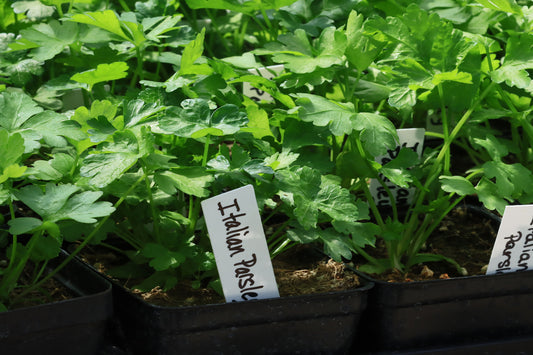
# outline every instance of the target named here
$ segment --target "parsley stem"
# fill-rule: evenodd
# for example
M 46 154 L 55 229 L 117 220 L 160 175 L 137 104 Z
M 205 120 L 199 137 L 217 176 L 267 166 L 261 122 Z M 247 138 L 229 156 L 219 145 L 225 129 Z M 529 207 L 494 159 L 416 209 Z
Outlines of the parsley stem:
M 522 156 L 520 161 L 527 162 L 527 154 L 528 152 L 527 147 L 528 143 L 525 144 L 526 147 L 524 147 L 524 142 L 521 138 L 518 132 L 517 125 L 521 125 L 526 134 L 529 138 L 529 140 L 533 140 L 533 130 L 531 126 L 525 120 L 525 115 L 520 115 L 520 112 L 516 108 L 511 99 L 506 91 L 502 90 L 500 86 L 498 86 L 497 89 L 501 96 L 504 101 L 513 114 L 512 116 L 513 120 L 511 123 L 513 141 L 517 142 L 519 146 L 519 150 Z
M 457 204 L 463 200 L 465 196 L 461 196 L 456 199 L 443 211 L 435 218 L 428 218 L 431 216 L 427 214 L 423 224 L 423 228 L 420 228 L 420 236 L 414 240 L 414 244 L 412 248 L 411 247 L 407 256 L 408 260 L 406 266 L 408 267 L 412 266 L 412 262 L 409 262 L 417 255 L 419 251 L 426 242 L 429 237 L 442 221 L 457 205 Z M 456 193 L 451 193 L 448 199 L 451 199 Z
M 244 16 L 244 17 L 241 21 L 240 30 L 235 29 L 234 41 L 236 49 L 236 50 L 241 51 L 243 50 L 244 42 L 246 34 L 246 31 L 250 20 L 248 16 Z
M 364 250 L 364 248 L 362 248 L 354 244 L 353 246 L 357 253 L 362 256 L 365 257 L 363 258 L 376 266 L 381 267 L 381 266 L 377 259 L 373 257 Z
M 62 18 L 64 15 L 62 7 L 62 3 L 61 3 L 57 5 L 56 4 L 56 9 L 60 18 Z
M 269 220 L 275 215 L 276 215 L 280 208 L 281 208 L 282 204 L 281 201 L 271 212 L 267 217 L 262 220 L 264 226 L 268 221 Z
M 220 41 L 217 42 L 217 45 L 222 45 L 228 55 L 231 53 L 231 50 L 226 42 L 227 42 L 224 38 L 221 31 L 217 21 L 215 15 L 210 9 L 206 9 L 208 16 L 211 20 L 211 25 L 217 34 L 220 38 Z M 211 46 L 206 46 L 209 47 Z
M 134 248 L 138 250 L 142 249 L 142 240 L 140 244 L 131 233 L 120 230 L 117 230 L 113 232 L 120 238 L 129 244 Z M 105 244 L 101 242 L 100 244 L 104 245 Z
M 513 114 L 513 119 L 516 119 L 526 132 L 527 136 L 529 136 L 529 140 L 533 140 L 533 130 L 529 124 L 521 122 L 524 119 L 519 117 L 519 113 L 509 96 L 508 92 L 504 90 L 498 85 L 497 89 L 502 98 L 506 104 Z M 513 120 L 511 123 L 512 135 L 513 141 L 518 142 L 521 154 L 522 154 L 522 161 L 527 161 L 527 149 L 523 149 L 523 142 L 518 133 L 517 128 Z M 490 54 L 490 50 L 489 45 L 485 44 L 486 59 L 489 67 L 489 72 L 492 72 L 494 70 L 491 59 Z
M 270 40 L 272 40 L 276 39 L 277 35 L 277 31 L 273 26 L 264 8 L 262 6 L 260 10 L 263 17 L 268 28 L 268 32 L 270 35 Z
M 33 279 L 33 283 L 35 283 L 42 275 L 45 270 L 49 260 L 45 260 L 39 269 L 38 273 L 37 273 Z
M 437 86 L 441 107 L 441 119 L 443 126 L 443 133 L 445 142 L 449 140 L 449 119 L 445 103 L 444 102 L 444 94 L 442 85 L 440 82 Z M 449 174 L 450 168 L 450 152 L 449 148 L 446 152 L 444 159 L 444 171 Z
M 159 226 L 159 216 L 154 202 L 152 190 L 151 186 L 151 182 L 148 176 L 148 169 L 144 161 L 141 162 L 143 173 L 144 171 L 146 190 L 148 195 L 148 199 L 152 216 L 153 229 L 155 240 L 159 243 L 161 243 L 161 240 Z
M 267 29 L 263 23 L 259 20 L 258 20 L 256 16 L 252 16 L 252 17 L 254 20 L 259 26 L 263 32 L 264 33 L 260 33 L 262 36 L 262 41 L 265 42 L 267 41 L 267 36 L 265 35 L 269 33 L 269 29 Z
M 120 254 L 126 255 L 126 252 L 125 252 L 119 248 L 116 247 L 110 244 L 104 242 L 100 242 L 99 245 L 100 245 L 111 250 Z M 137 248 L 138 250 L 142 248 Z
M 361 142 L 359 138 L 352 135 L 351 140 L 351 145 L 356 149 L 363 159 L 368 169 L 374 173 L 374 175 L 378 176 L 377 178 L 380 183 L 385 189 L 388 195 L 391 199 L 391 204 L 394 206 L 394 198 L 391 193 L 389 188 L 383 182 L 379 177 L 377 171 L 368 161 L 367 157 Z M 363 191 L 371 209 L 374 216 L 377 222 L 381 229 L 384 229 L 385 225 L 382 217 L 380 213 L 370 192 L 368 185 L 365 183 L 362 184 Z M 393 211 L 395 211 L 394 207 Z
M 284 252 L 289 249 L 296 245 L 297 244 L 288 239 L 285 239 L 271 254 L 271 259 L 275 258 L 278 255 L 283 252 Z
M 202 160 L 202 167 L 206 167 L 207 165 L 207 161 L 208 157 L 209 147 L 211 142 L 210 139 L 210 134 L 206 135 L 206 141 L 204 145 L 204 150 Z
M 277 229 L 272 235 L 267 238 L 267 242 L 270 246 L 270 244 L 274 244 L 278 242 L 278 238 L 280 234 L 282 234 L 285 230 L 285 229 L 289 224 L 291 221 L 291 219 L 289 219 L 286 221 L 279 227 Z M 282 239 L 286 237 L 282 235 Z
M 11 269 L 12 269 L 16 259 L 17 251 L 17 245 L 18 237 L 15 233 L 13 236 L 13 240 L 11 252 L 10 260 L 9 264 L 7 268 L 4 272 L 5 276 L 9 274 Z M 8 201 L 10 213 L 11 220 L 15 219 L 15 212 L 14 210 L 12 198 L 9 198 Z
M 186 236 L 192 236 L 194 233 L 198 219 L 199 212 L 201 207 L 199 199 L 195 199 L 193 196 L 189 196 L 189 210 L 188 217 L 190 222 L 186 231 Z M 206 138 L 202 160 L 202 167 L 206 167 L 208 158 L 209 148 L 211 141 L 208 133 L 205 138 Z
M 131 88 L 135 88 L 136 84 L 139 80 L 143 80 L 143 55 L 140 49 L 137 45 L 135 48 L 137 60 L 137 66 L 135 70 L 131 80 L 130 85 Z
M 38 282 L 29 287 L 21 293 L 18 297 L 20 298 L 31 292 L 35 289 L 39 287 L 51 278 L 56 274 L 64 267 L 91 241 L 100 229 L 107 221 L 111 215 L 108 215 L 102 218 L 98 224 L 84 240 L 78 245 L 76 249 L 72 252 L 56 267 L 48 274 L 42 279 Z M 123 196 L 115 203 L 114 208 L 117 209 L 124 201 L 134 190 L 137 186 L 140 183 L 147 177 L 143 174 L 135 183 L 133 183 Z
M 9 293 L 15 288 L 16 284 L 30 257 L 38 241 L 42 236 L 44 230 L 39 230 L 33 234 L 26 246 L 26 250 L 22 257 L 18 261 L 15 267 L 7 276 L 3 278 L 0 284 L 0 297 L 3 301 L 8 297 Z M 18 297 L 21 297 L 26 293 L 24 292 Z
M 410 209 L 410 214 L 407 215 L 406 219 L 407 223 L 405 223 L 406 227 L 400 240 L 401 250 L 405 250 L 412 240 L 414 243 L 415 247 L 423 245 L 416 242 L 417 239 L 422 238 L 421 234 L 422 232 L 415 233 L 416 226 L 418 225 L 418 221 L 426 195 L 432 183 L 439 177 L 442 170 L 442 162 L 450 148 L 450 146 L 477 107 L 482 101 L 494 88 L 497 84 L 495 82 L 491 82 L 480 95 L 477 100 L 463 115 L 457 124 L 451 132 L 447 141 L 446 139 L 430 171 L 422 189 L 419 190 L 419 193 L 413 208 Z M 411 254 L 418 252 L 418 250 L 414 249 Z
M 419 229 L 421 232 L 421 237 L 415 240 L 415 244 L 414 245 L 409 252 L 407 256 L 408 258 L 407 267 L 412 266 L 409 260 L 412 260 L 429 237 L 442 221 L 457 205 L 457 204 L 463 200 L 465 196 L 461 196 L 453 201 L 435 220 L 434 218 L 430 226 L 431 219 L 429 214 L 426 215 L 424 221 L 422 225 Z M 476 169 L 469 174 L 465 179 L 470 180 L 475 176 L 483 173 L 483 169 Z M 454 193 L 450 193 L 447 200 L 449 200 L 456 194 Z
M 125 1 L 123 0 L 118 0 L 120 5 L 121 5 L 124 11 L 127 12 L 131 12 L 130 8 L 129 7 Z
M 368 184 L 364 183 L 366 184 L 362 184 L 362 188 L 371 210 L 377 222 L 381 229 L 384 229 L 385 225 L 382 217 L 378 209 L 369 189 Z

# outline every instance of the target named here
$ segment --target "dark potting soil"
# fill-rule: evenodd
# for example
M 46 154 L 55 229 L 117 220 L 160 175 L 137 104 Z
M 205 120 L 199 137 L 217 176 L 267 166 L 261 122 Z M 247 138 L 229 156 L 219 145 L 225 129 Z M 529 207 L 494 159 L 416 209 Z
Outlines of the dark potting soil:
M 24 286 L 15 289 L 11 294 L 11 299 L 13 299 L 13 303 L 9 307 L 10 310 L 28 307 L 65 300 L 77 297 L 71 290 L 56 280 L 52 278 L 48 280 L 41 286 L 29 293 L 19 298 L 19 295 L 25 290 L 25 286 L 30 284 L 33 275 L 32 266 L 27 266 L 23 272 L 19 281 L 19 286 Z
M 420 252 L 443 255 L 456 261 L 467 273 L 462 275 L 451 263 L 442 261 L 425 263 L 415 266 L 408 272 L 403 274 L 396 270 L 379 275 L 375 274 L 370 275 L 376 279 L 391 282 L 402 282 L 419 281 L 435 279 L 444 279 L 463 276 L 484 275 L 491 256 L 492 249 L 497 233 L 497 229 L 492 221 L 486 217 L 464 207 L 460 207 L 453 210 L 441 223 L 428 239 L 426 248 Z
M 322 293 L 353 289 L 360 285 L 358 276 L 349 269 L 345 269 L 344 264 L 325 258 L 311 247 L 306 245 L 297 245 L 273 259 L 273 266 L 281 297 L 309 294 Z M 174 307 L 221 303 L 225 302 L 224 297 L 210 288 L 193 288 L 189 282 L 183 281 L 167 292 L 157 287 L 148 292 L 142 292 L 138 290 L 131 291 L 151 304 Z M 91 247 L 83 254 L 82 258 L 104 274 L 110 268 L 124 262 L 112 252 L 106 249 L 97 247 Z M 115 280 L 127 288 L 139 283 L 138 280 Z

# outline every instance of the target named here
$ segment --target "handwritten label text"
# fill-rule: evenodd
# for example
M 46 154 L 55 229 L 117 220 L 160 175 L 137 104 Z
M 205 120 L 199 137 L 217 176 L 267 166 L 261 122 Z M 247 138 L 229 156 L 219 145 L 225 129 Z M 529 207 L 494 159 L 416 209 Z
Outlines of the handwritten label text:
M 225 297 L 227 302 L 245 301 L 255 299 L 279 297 L 279 293 L 277 287 L 253 188 L 250 184 L 203 201 L 202 206 Z
M 495 243 L 492 252 L 490 261 L 487 270 L 486 274 L 494 274 L 517 271 L 524 271 L 533 269 L 533 205 L 522 205 L 520 206 L 507 206 L 505 210 Z

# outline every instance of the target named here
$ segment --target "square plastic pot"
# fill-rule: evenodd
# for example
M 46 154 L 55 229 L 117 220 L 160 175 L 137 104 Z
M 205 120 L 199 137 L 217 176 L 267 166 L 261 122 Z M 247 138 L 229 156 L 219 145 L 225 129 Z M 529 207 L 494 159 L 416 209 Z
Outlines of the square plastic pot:
M 515 354 L 529 354 L 533 348 L 533 337 L 529 336 L 530 337 L 513 337 L 504 339 L 488 340 L 475 343 L 455 345 L 451 344 L 437 347 L 432 347 L 421 349 L 415 349 L 398 351 L 380 352 L 380 355 L 390 354 L 399 355 L 470 355 L 475 354 L 492 355 Z
M 458 344 L 482 343 L 533 334 L 533 271 L 493 275 L 473 276 L 448 279 L 401 283 L 392 283 L 376 280 L 364 274 L 359 275 L 376 284 L 369 294 L 368 306 L 363 316 L 364 328 L 358 341 L 364 350 L 372 352 L 376 351 L 410 349 Z M 476 207 L 470 206 L 470 210 L 484 215 L 498 225 L 500 219 Z
M 134 295 L 119 285 L 114 284 L 114 302 L 117 315 L 123 335 L 123 344 L 127 351 L 133 354 L 156 354 L 160 355 L 193 353 L 210 354 L 220 353 L 237 354 L 259 354 L 318 353 L 341 354 L 349 352 L 357 331 L 362 312 L 366 305 L 367 294 L 373 283 L 366 283 L 363 287 L 348 291 L 233 303 L 186 307 L 163 307 L 152 305 Z
M 113 312 L 111 284 L 75 258 L 54 278 L 71 290 L 77 297 L 62 301 L 30 307 L 18 309 L 0 313 L 0 353 L 21 355 L 30 354 L 61 354 L 92 355 L 99 354 L 106 341 L 109 322 L 112 318 Z M 64 258 L 62 253 L 60 260 Z

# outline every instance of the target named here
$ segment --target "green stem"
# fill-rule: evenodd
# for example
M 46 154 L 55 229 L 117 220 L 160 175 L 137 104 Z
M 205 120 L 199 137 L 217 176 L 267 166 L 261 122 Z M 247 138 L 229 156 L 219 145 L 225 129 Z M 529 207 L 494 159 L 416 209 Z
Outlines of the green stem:
M 13 235 L 12 250 L 11 249 L 10 261 L 8 266 L 4 272 L 8 276 L 11 270 L 14 266 L 17 253 L 17 249 L 18 237 L 17 235 Z M 15 213 L 13 205 L 12 200 L 10 197 L 8 202 L 9 206 L 11 220 L 15 219 Z
M 362 188 L 365 195 L 365 197 L 368 202 L 370 208 L 380 228 L 384 229 L 385 225 L 385 224 L 379 210 L 376 205 L 372 195 L 368 186 L 365 182 L 363 185 L 362 183 Z
M 262 22 L 258 20 L 256 16 L 251 17 L 253 18 L 256 24 L 258 24 L 261 29 L 263 33 L 262 34 L 262 41 L 265 42 L 267 41 L 267 37 L 266 34 L 268 34 L 270 32 L 268 28 L 266 27 L 265 26 Z
M 354 248 L 359 255 L 363 256 L 364 259 L 373 264 L 377 266 L 381 266 L 380 265 L 376 258 L 375 258 L 370 255 L 362 248 L 356 245 L 353 245 Z
M 356 145 L 355 146 L 367 166 L 367 168 L 373 172 L 376 177 L 375 178 L 385 190 L 390 200 L 393 213 L 394 220 L 398 220 L 398 214 L 394 196 L 393 195 L 389 188 L 379 176 L 378 171 L 369 163 L 367 158 L 364 149 L 360 140 L 355 137 L 352 137 L 352 146 Z M 384 228 L 384 222 L 367 185 L 362 183 L 365 195 L 376 220 L 381 228 Z
M 51 278 L 67 265 L 71 261 L 94 237 L 100 229 L 107 221 L 111 215 L 109 215 L 104 217 L 85 239 L 79 244 L 75 250 L 71 253 L 53 270 L 46 276 L 38 282 L 33 285 L 21 293 L 18 297 L 20 298 L 24 296 L 40 286 Z M 143 175 L 134 183 L 130 187 L 122 197 L 115 203 L 114 208 L 116 209 L 124 202 L 126 198 L 137 186 L 140 183 L 145 179 L 145 175 Z
M 206 9 L 206 11 L 208 15 L 211 20 L 211 25 L 212 27 L 215 31 L 220 39 L 220 42 L 217 43 L 217 45 L 221 44 L 224 48 L 228 56 L 231 52 L 231 50 L 226 42 L 226 41 L 222 34 L 222 31 L 220 31 L 220 28 L 217 22 L 215 17 L 210 9 Z
M 468 120 L 476 108 L 490 91 L 491 92 L 496 84 L 497 83 L 491 82 L 483 92 L 478 99 L 463 115 L 450 134 L 449 139 L 445 141 L 432 167 L 427 179 L 424 184 L 422 189 L 420 191 L 412 211 L 419 211 L 424 201 L 427 192 L 430 186 L 439 176 L 442 169 L 442 161 L 450 148 L 451 144 L 459 133 L 464 125 Z M 416 212 L 411 214 L 406 231 L 407 235 L 413 231 L 413 226 L 415 225 L 418 218 L 418 212 Z
M 267 26 L 270 30 L 273 30 L 273 27 L 271 22 L 264 8 L 261 8 L 260 11 L 264 19 Z M 274 35 L 273 38 L 275 37 Z
M 282 205 L 280 202 L 271 212 L 262 222 L 264 226 L 273 216 L 275 216 L 277 212 L 278 212 Z
M 452 143 L 466 151 L 467 153 L 474 162 L 475 164 L 479 164 L 479 160 L 483 160 L 482 155 L 478 152 L 474 151 L 469 147 L 467 143 L 463 142 L 460 140 L 456 140 L 456 141 Z M 425 136 L 435 137 L 444 140 L 444 135 L 440 133 L 425 131 Z
M 281 253 L 291 248 L 297 244 L 293 242 L 288 239 L 285 239 L 282 244 L 279 245 L 271 254 L 271 259 L 274 258 Z
M 348 86 L 346 94 L 345 99 L 353 103 L 355 108 L 355 112 L 359 112 L 358 106 L 359 100 L 358 98 L 354 98 L 354 93 L 357 86 L 361 78 L 361 74 L 358 70 L 356 74 L 356 79 L 353 84 L 353 85 Z M 348 82 L 348 80 L 345 81 Z
M 289 219 L 283 223 L 282 224 L 274 233 L 267 238 L 267 244 L 271 244 L 274 245 L 279 242 L 280 237 L 281 238 L 286 238 L 281 234 L 285 232 L 285 228 L 288 226 L 291 221 L 291 219 Z
M 206 167 L 207 166 L 207 162 L 209 150 L 209 147 L 211 143 L 210 138 L 210 134 L 206 135 L 206 141 L 204 145 L 204 150 L 202 160 L 202 167 Z
M 408 260 L 406 266 L 409 268 L 412 264 L 411 260 L 417 255 L 419 251 L 426 242 L 429 237 L 442 221 L 456 206 L 460 202 L 465 198 L 465 196 L 461 196 L 455 200 L 436 218 L 433 221 L 429 227 L 427 227 L 430 221 L 428 218 L 428 222 L 421 230 L 420 237 L 416 239 L 411 250 L 407 254 L 407 258 Z M 451 199 L 455 194 L 453 192 L 447 199 Z
M 118 0 L 120 5 L 121 5 L 124 11 L 127 12 L 131 12 L 130 8 L 129 7 L 125 1 L 123 0 Z
M 61 19 L 64 15 L 62 8 L 62 4 L 58 4 L 57 6 L 56 4 L 56 8 L 59 16 Z
M 522 126 L 528 137 L 528 141 L 533 141 L 533 131 L 527 123 L 522 122 L 523 118 L 520 117 L 520 112 L 516 108 L 506 91 L 502 90 L 500 86 L 498 86 L 497 89 L 505 103 L 512 112 L 513 121 L 511 122 L 512 136 L 514 142 L 517 142 L 521 156 L 521 161 L 526 163 L 527 159 L 527 149 L 529 146 L 529 142 L 525 143 L 518 131 L 518 126 Z M 519 122 L 515 123 L 515 120 Z
M 194 199 L 193 196 L 189 196 L 189 210 L 188 217 L 190 222 L 188 227 L 186 231 L 186 235 L 189 236 L 193 235 L 196 228 L 196 225 L 198 220 L 198 216 L 200 212 L 201 204 L 199 199 Z M 206 141 L 204 145 L 204 150 L 202 160 L 202 167 L 207 167 L 207 162 L 209 151 L 209 147 L 211 142 L 209 133 L 206 137 Z
M 444 101 L 444 94 L 442 84 L 438 84 L 437 87 L 441 105 L 441 119 L 443 127 L 443 133 L 445 142 L 449 140 L 449 120 L 446 107 Z M 450 168 L 450 150 L 447 150 L 445 155 L 444 162 L 444 171 L 449 174 Z
M 247 28 L 250 20 L 248 16 L 244 16 L 241 22 L 241 25 L 240 30 L 236 31 L 234 38 L 235 43 L 235 47 L 237 51 L 242 52 L 244 45 L 244 41 L 246 33 Z
M 37 281 L 42 275 L 45 270 L 47 265 L 48 265 L 48 260 L 45 260 L 39 269 L 39 272 L 37 274 L 34 278 L 32 283 L 38 282 Z
M 40 230 L 32 235 L 31 239 L 26 246 L 26 251 L 22 257 L 17 263 L 13 270 L 5 277 L 4 277 L 0 283 L 0 299 L 4 300 L 7 299 L 12 290 L 14 289 L 18 280 L 28 261 L 33 250 L 37 244 L 38 240 L 43 234 L 43 230 Z
M 135 239 L 135 237 L 130 234 L 130 233 L 119 230 L 116 230 L 114 233 L 120 238 L 132 246 L 134 249 L 139 250 L 142 248 L 142 245 L 138 243 Z M 99 243 L 102 244 L 104 243 Z
M 406 246 L 410 244 L 412 240 L 415 240 L 415 245 L 422 245 L 416 241 L 420 236 L 415 234 L 416 227 L 418 223 L 419 215 L 427 193 L 432 183 L 439 177 L 442 170 L 442 162 L 450 148 L 450 146 L 477 107 L 482 101 L 494 88 L 497 84 L 495 82 L 491 82 L 481 94 L 477 100 L 463 115 L 457 124 L 451 132 L 448 138 L 444 143 L 430 171 L 422 189 L 419 190 L 419 193 L 413 208 L 411 208 L 407 217 L 407 222 L 400 241 L 401 250 L 406 250 Z
M 114 246 L 110 244 L 104 242 L 100 242 L 99 245 L 100 245 L 111 250 L 120 254 L 126 255 L 126 253 L 122 250 L 121 249 Z M 139 247 L 138 249 L 140 249 Z
M 137 62 L 137 66 L 130 82 L 130 88 L 135 88 L 138 81 L 139 80 L 143 80 L 143 72 L 144 74 L 143 67 L 143 57 L 141 51 L 139 47 L 135 47 Z
M 331 136 L 332 142 L 332 149 L 330 159 L 334 164 L 337 158 L 340 153 L 340 145 L 338 141 L 338 139 L 339 137 L 333 135 Z
M 148 168 L 143 160 L 141 163 L 145 178 L 145 184 L 152 216 L 153 228 L 154 236 L 157 243 L 161 243 L 160 231 L 159 226 L 159 217 L 153 197 L 151 186 L 151 182 L 148 176 Z
M 197 219 L 195 211 L 196 213 L 198 203 L 194 203 L 196 202 L 193 196 L 189 196 L 189 201 L 188 218 L 190 222 L 186 232 L 186 236 L 189 236 L 193 234 L 196 227 L 196 225 Z
M 155 73 L 155 77 L 158 78 L 153 80 L 161 79 L 160 78 L 160 73 L 162 64 L 160 60 L 161 56 L 163 50 L 162 47 L 158 47 L 158 56 L 156 68 Z
M 376 109 L 376 114 L 379 114 L 383 108 L 386 103 L 386 102 L 385 98 L 384 100 L 381 100 L 377 108 Z

